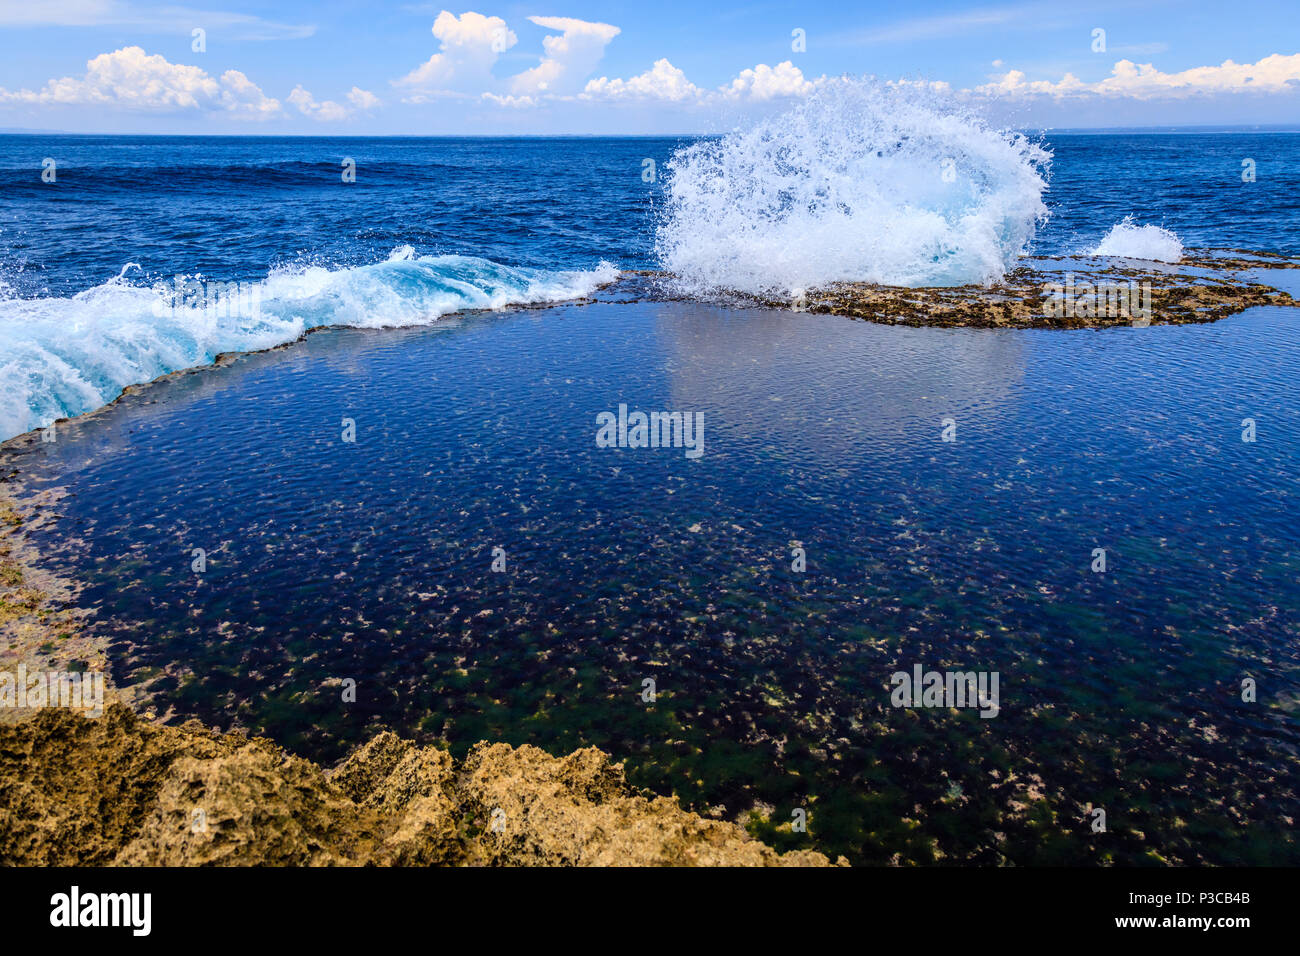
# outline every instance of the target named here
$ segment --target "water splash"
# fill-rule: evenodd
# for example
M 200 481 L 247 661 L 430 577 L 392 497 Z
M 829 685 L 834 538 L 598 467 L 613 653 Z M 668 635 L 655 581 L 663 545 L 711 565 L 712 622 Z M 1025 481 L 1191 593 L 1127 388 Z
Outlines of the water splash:
M 848 79 L 833 82 L 790 111 L 747 130 L 680 148 L 668 163 L 664 207 L 657 224 L 654 249 L 663 266 L 677 276 L 687 292 L 702 294 L 723 289 L 782 294 L 839 280 L 854 280 L 915 287 L 992 282 L 1009 270 L 1048 213 L 1042 199 L 1052 154 L 1022 135 L 994 130 L 949 96 L 919 84 L 892 85 Z
M 617 277 L 617 268 L 607 263 L 588 271 L 552 271 L 510 267 L 481 258 L 461 256 L 416 257 L 411 247 L 400 247 L 384 262 L 344 269 L 310 266 L 272 271 L 265 279 L 213 295 L 214 284 L 193 276 L 179 283 L 133 284 L 140 267 L 128 263 L 117 277 L 69 298 L 0 299 L 0 440 L 97 408 L 116 398 L 127 385 L 146 382 L 173 371 L 208 364 L 223 352 L 259 350 L 292 341 L 310 329 L 323 326 L 389 327 L 427 324 L 456 311 L 561 301 L 583 297 Z
M 1178 236 L 1169 230 L 1153 225 L 1137 226 L 1131 216 L 1126 216 L 1123 220 L 1115 224 L 1097 246 L 1091 251 L 1092 255 L 1111 256 L 1174 263 L 1181 261 L 1184 248 Z

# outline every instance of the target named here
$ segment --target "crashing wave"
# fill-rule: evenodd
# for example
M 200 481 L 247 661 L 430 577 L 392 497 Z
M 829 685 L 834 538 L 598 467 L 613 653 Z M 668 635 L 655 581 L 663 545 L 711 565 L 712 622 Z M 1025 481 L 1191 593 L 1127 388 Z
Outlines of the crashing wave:
M 117 397 L 127 385 L 146 382 L 164 374 L 212 362 L 219 353 L 262 349 L 292 341 L 310 329 L 325 326 L 391 327 L 427 324 L 456 311 L 564 301 L 585 296 L 617 277 L 617 268 L 607 263 L 588 271 L 553 271 L 510 267 L 481 258 L 449 255 L 418 258 L 409 247 L 401 247 L 384 262 L 334 270 L 318 266 L 276 270 L 257 283 L 219 283 L 192 276 L 148 287 L 132 283 L 128 277 L 139 268 L 129 264 L 118 277 L 68 298 L 0 298 L 0 439 L 98 408 Z
M 1011 268 L 1047 215 L 1043 199 L 1051 153 L 1022 135 L 994 130 L 952 98 L 918 85 L 891 85 L 847 79 L 831 83 L 785 114 L 761 121 L 749 130 L 679 148 L 667 165 L 664 202 L 654 236 L 657 256 L 691 294 L 725 290 L 781 294 L 841 280 L 917 287 L 992 282 Z

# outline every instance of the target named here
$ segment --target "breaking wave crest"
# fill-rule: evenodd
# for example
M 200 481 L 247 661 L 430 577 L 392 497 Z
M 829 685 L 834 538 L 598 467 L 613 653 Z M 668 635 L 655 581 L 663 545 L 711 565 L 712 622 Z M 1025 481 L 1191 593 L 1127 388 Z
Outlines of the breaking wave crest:
M 682 147 L 666 165 L 665 204 L 658 218 L 655 241 L 657 258 L 692 293 L 733 290 L 756 293 L 787 293 L 843 279 L 916 287 L 991 282 L 1005 273 L 1024 250 L 1047 213 L 1043 198 L 1052 154 L 1020 134 L 994 130 L 952 98 L 919 84 L 890 85 L 848 78 L 831 83 L 788 112 L 731 135 Z
M 416 257 L 410 247 L 401 247 L 384 262 L 344 269 L 312 267 L 276 270 L 260 281 L 227 286 L 200 280 L 145 286 L 130 281 L 138 267 L 127 265 L 118 277 L 68 298 L 13 298 L 8 290 L 0 289 L 0 440 L 98 408 L 116 398 L 126 386 L 146 382 L 166 373 L 211 363 L 219 353 L 263 349 L 295 340 L 308 329 L 324 326 L 392 327 L 426 324 L 455 311 L 563 301 L 583 297 L 617 277 L 617 269 L 606 262 L 590 271 L 553 271 L 509 267 L 485 259 L 463 256 Z

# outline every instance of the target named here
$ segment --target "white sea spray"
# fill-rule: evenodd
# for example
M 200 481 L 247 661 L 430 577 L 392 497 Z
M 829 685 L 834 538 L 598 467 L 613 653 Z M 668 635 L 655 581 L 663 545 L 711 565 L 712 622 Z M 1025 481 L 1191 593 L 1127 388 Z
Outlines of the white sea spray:
M 456 311 L 553 302 L 583 297 L 617 277 L 618 269 L 606 262 L 591 270 L 560 271 L 514 268 L 480 258 L 450 255 L 419 257 L 408 247 L 399 247 L 386 261 L 350 268 L 332 269 L 317 265 L 277 269 L 259 281 L 248 283 L 213 283 L 200 276 L 145 284 L 131 263 L 116 277 L 70 297 L 0 299 L 0 440 L 97 408 L 116 398 L 124 388 L 177 370 L 209 364 L 222 352 L 258 350 L 293 341 L 308 329 L 324 326 L 389 327 L 427 324 Z M 222 296 L 203 294 L 219 284 Z
M 1099 244 L 1090 251 L 1092 255 L 1120 257 L 1174 263 L 1181 261 L 1184 247 L 1176 233 L 1155 225 L 1137 225 L 1130 216 L 1113 226 Z
M 654 246 L 661 262 L 691 294 L 725 290 L 784 294 L 843 279 L 916 287 L 993 282 L 1011 268 L 1048 214 L 1043 200 L 1051 153 L 1022 134 L 995 130 L 950 95 L 920 85 L 895 85 L 846 79 L 830 83 L 788 112 L 722 138 L 694 143 L 679 150 L 667 164 L 664 204 L 658 219 Z

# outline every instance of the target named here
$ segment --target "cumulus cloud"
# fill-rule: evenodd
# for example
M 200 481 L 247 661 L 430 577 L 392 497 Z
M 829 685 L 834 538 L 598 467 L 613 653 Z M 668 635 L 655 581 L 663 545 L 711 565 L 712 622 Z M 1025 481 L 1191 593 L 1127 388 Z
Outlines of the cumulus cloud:
M 825 76 L 811 81 L 789 60 L 772 67 L 762 63 L 744 71 L 715 92 L 697 86 L 666 58 L 659 58 L 646 72 L 627 78 L 600 77 L 588 80 L 599 64 L 608 45 L 622 32 L 616 25 L 567 17 L 529 16 L 530 22 L 552 32 L 542 40 L 544 53 L 537 65 L 502 81 L 491 73 L 501 53 L 515 46 L 518 39 L 501 18 L 467 12 L 457 16 L 443 9 L 434 23 L 433 34 L 442 42 L 439 53 L 394 84 L 407 90 L 405 101 L 418 102 L 440 96 L 477 96 L 480 101 L 513 108 L 535 106 L 546 101 L 574 97 L 586 101 L 655 101 L 677 104 L 699 104 L 723 98 L 730 100 L 765 100 L 806 94 L 825 81 Z
M 665 59 L 660 59 L 645 73 L 626 79 L 602 77 L 588 82 L 580 98 L 590 100 L 656 100 L 668 102 L 705 104 L 722 101 L 764 101 L 787 97 L 805 96 L 828 81 L 825 75 L 809 81 L 789 60 L 774 66 L 760 64 L 742 71 L 729 82 L 712 91 L 701 88 L 690 82 L 682 71 Z
M 296 108 L 303 114 L 322 121 L 336 121 L 344 119 L 350 114 L 348 108 L 334 101 L 317 102 L 312 95 L 299 84 L 287 97 L 288 102 Z
M 356 112 L 369 110 L 379 105 L 379 100 L 374 94 L 354 86 L 348 94 L 349 106 L 330 100 L 317 102 L 309 91 L 298 85 L 287 97 L 288 102 L 304 115 L 323 122 L 340 121 L 353 116 Z
M 543 39 L 544 56 L 538 65 L 513 77 L 511 81 L 512 93 L 525 95 L 540 93 L 555 95 L 574 92 L 581 88 L 582 81 L 592 73 L 603 57 L 606 46 L 621 32 L 619 28 L 608 24 L 561 17 L 529 16 L 530 21 L 549 30 L 561 31 L 560 35 L 549 35 Z
M 263 121 L 285 115 L 279 100 L 269 97 L 243 73 L 233 69 L 214 77 L 199 67 L 172 63 L 159 55 L 150 55 L 136 45 L 91 58 L 84 76 L 52 79 L 39 91 L 25 90 L 10 91 L 0 87 L 0 103 L 25 104 L 38 106 L 81 105 L 140 112 L 170 113 L 203 112 Z M 376 95 L 354 86 L 347 96 L 348 104 L 327 100 L 318 102 L 309 91 L 298 84 L 285 100 L 301 114 L 323 122 L 339 121 L 381 105 Z
M 355 109 L 362 111 L 369 111 L 374 109 L 381 105 L 381 102 L 377 96 L 370 92 L 354 86 L 347 95 L 349 101 Z
M 677 102 L 698 99 L 703 92 L 688 80 L 683 71 L 672 65 L 668 59 L 664 58 L 655 62 L 650 70 L 625 80 L 602 77 L 589 81 L 580 97 L 584 99 L 609 99 L 613 100 L 632 99 L 655 100 Z
M 536 98 L 529 96 L 502 95 L 485 91 L 480 98 L 485 101 L 503 107 L 521 109 L 536 106 L 539 102 Z
M 744 98 L 756 100 L 768 100 L 779 97 L 802 96 L 812 92 L 815 87 L 826 80 L 824 76 L 814 81 L 806 80 L 801 71 L 790 61 L 785 61 L 774 67 L 763 64 L 744 70 L 720 91 L 729 98 Z
M 1199 95 L 1300 91 L 1300 53 L 1288 56 L 1274 54 L 1251 64 L 1239 64 L 1229 60 L 1217 66 L 1198 67 L 1172 73 L 1162 72 L 1151 64 L 1136 64 L 1126 59 L 1116 63 L 1109 77 L 1094 83 L 1085 82 L 1068 72 L 1059 81 L 1029 80 L 1022 71 L 1012 70 L 989 83 L 976 88 L 976 92 L 991 95 L 1027 97 L 1040 96 L 1064 97 L 1092 95 L 1141 99 L 1178 98 Z
M 281 113 L 281 103 L 266 95 L 240 71 L 230 70 L 215 78 L 198 67 L 171 63 L 159 55 L 150 55 L 137 45 L 110 52 L 88 60 L 85 76 L 52 79 L 40 91 L 0 89 L 0 101 L 38 105 L 93 105 L 139 111 L 162 112 L 206 111 L 223 113 L 242 118 L 269 119 Z
M 467 12 L 458 17 L 443 9 L 432 26 L 433 36 L 440 41 L 439 52 L 394 84 L 409 90 L 408 100 L 418 102 L 437 94 L 450 92 L 477 93 L 498 85 L 491 71 L 501 53 L 516 45 L 517 38 L 500 17 Z

